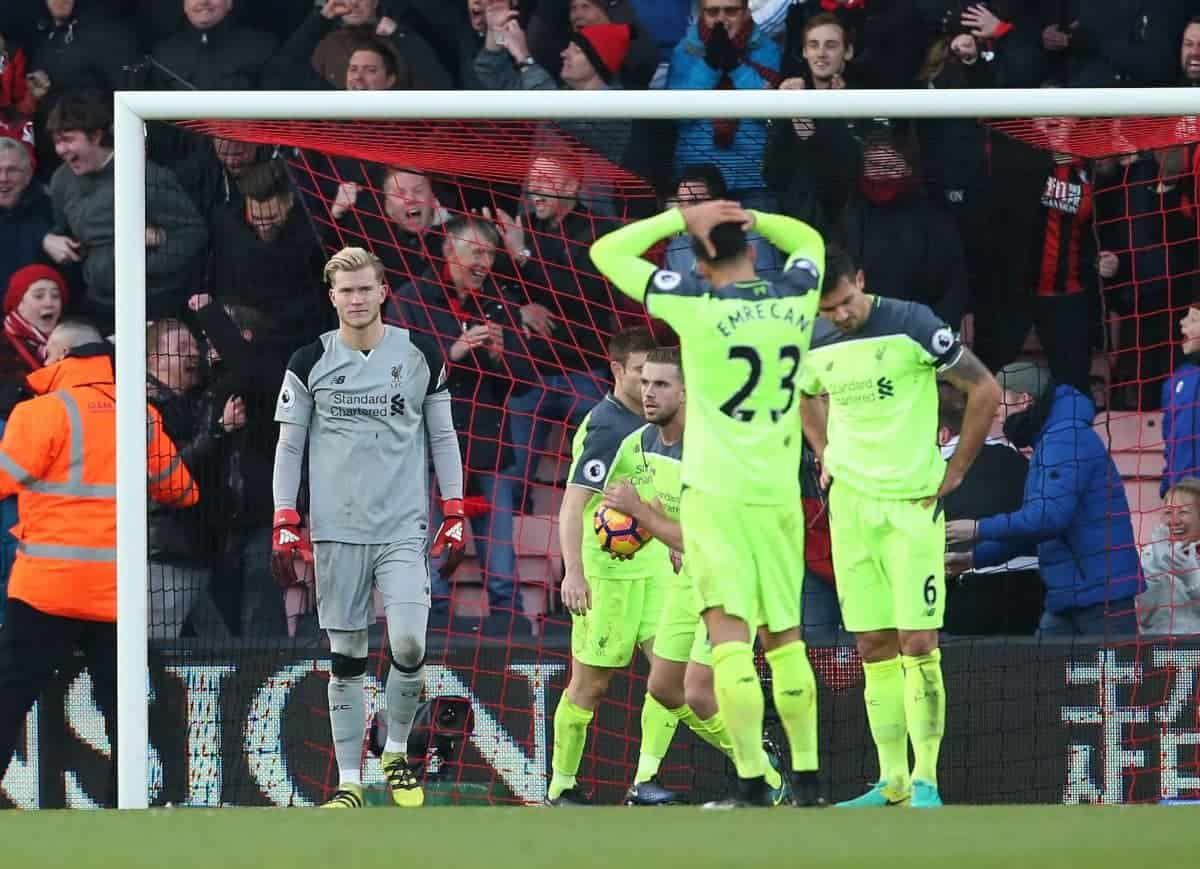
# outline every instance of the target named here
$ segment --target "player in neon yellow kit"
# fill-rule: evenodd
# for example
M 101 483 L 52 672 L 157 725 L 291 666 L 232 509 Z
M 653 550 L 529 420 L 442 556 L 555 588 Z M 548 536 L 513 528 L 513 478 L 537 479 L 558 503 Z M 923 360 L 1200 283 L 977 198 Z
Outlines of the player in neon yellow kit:
M 753 634 L 762 626 L 775 703 L 788 737 L 797 803 L 818 804 L 817 770 L 816 683 L 800 633 L 804 553 L 799 472 L 802 437 L 796 379 L 814 327 L 825 249 L 820 235 L 805 223 L 782 216 L 744 210 L 736 203 L 717 200 L 669 211 L 611 232 L 593 244 L 590 255 L 598 270 L 630 297 L 645 303 L 650 314 L 667 321 L 680 336 L 683 368 L 688 387 L 689 436 L 683 455 L 680 517 L 689 573 L 696 583 L 710 640 L 718 705 L 729 732 L 739 779 L 737 797 L 709 805 L 719 808 L 775 804 L 765 776 L 770 763 L 762 746 L 764 699 L 753 657 Z M 693 238 L 701 279 L 658 268 L 641 256 L 653 245 L 686 229 Z M 753 249 L 745 240 L 752 228 L 789 256 L 782 275 L 772 282 L 755 275 Z
M 818 326 L 800 374 L 805 431 L 822 464 L 822 483 L 828 488 L 833 559 L 844 624 L 855 636 L 864 667 L 867 716 L 880 763 L 880 779 L 865 795 L 839 805 L 858 807 L 887 806 L 911 801 L 912 807 L 935 807 L 943 804 L 937 786 L 937 761 L 945 720 L 945 694 L 937 639 L 943 616 L 945 532 L 940 498 L 958 487 L 987 436 L 1001 392 L 993 377 L 946 324 L 924 305 L 866 294 L 863 274 L 844 251 L 828 250 Z M 943 460 L 937 445 L 939 375 L 968 395 L 960 442 L 949 462 Z M 911 736 L 915 765 L 910 775 L 907 747 Z
M 678 801 L 678 796 L 658 784 L 657 771 L 669 748 L 676 728 L 669 723 L 673 720 L 683 722 L 699 736 L 732 760 L 732 743 L 717 706 L 713 690 L 712 659 L 695 587 L 686 570 L 679 519 L 679 504 L 682 490 L 681 471 L 685 422 L 684 382 L 678 348 L 658 348 L 649 352 L 641 376 L 643 408 L 648 424 L 628 436 L 621 449 L 639 454 L 638 473 L 605 489 L 604 504 L 634 517 L 647 530 L 671 549 L 671 559 L 661 559 L 659 583 L 663 586 L 662 607 L 653 640 L 637 770 L 625 801 L 631 805 L 661 805 Z M 788 794 L 787 782 L 773 765 L 764 772 L 773 795 L 781 802 Z M 668 712 L 670 719 L 653 714 L 658 708 Z

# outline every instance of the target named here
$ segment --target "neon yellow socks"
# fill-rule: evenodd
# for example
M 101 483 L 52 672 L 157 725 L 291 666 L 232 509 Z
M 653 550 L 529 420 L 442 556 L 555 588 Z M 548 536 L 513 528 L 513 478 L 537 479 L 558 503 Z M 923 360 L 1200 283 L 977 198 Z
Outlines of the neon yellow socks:
M 637 769 L 634 780 L 635 785 L 644 782 L 656 775 L 662 760 L 668 752 L 681 716 L 677 715 L 675 710 L 668 710 L 647 691 L 643 703 L 641 717 L 641 741 Z
M 553 723 L 554 739 L 552 762 L 552 779 L 549 786 L 548 798 L 555 799 L 568 789 L 575 787 L 577 775 L 586 742 L 588 727 L 593 717 L 593 712 L 582 708 L 572 703 L 564 691 L 555 710 Z
M 914 756 L 913 778 L 933 784 L 937 783 L 938 758 L 945 727 L 945 690 L 941 666 L 941 649 L 936 649 L 925 656 L 902 656 L 904 676 L 904 708 Z
M 815 771 L 819 768 L 818 753 L 817 686 L 804 642 L 797 641 L 767 652 L 766 659 L 771 669 L 774 702 L 790 744 L 792 769 L 797 772 Z
M 906 793 L 909 788 L 908 741 L 906 718 L 906 681 L 899 656 L 888 660 L 864 664 L 866 709 L 870 730 L 877 749 L 881 779 L 894 793 Z
M 717 645 L 713 652 L 714 685 L 718 703 L 732 743 L 734 761 L 739 778 L 754 778 L 765 775 L 770 765 L 762 746 L 764 703 L 762 690 L 754 664 L 752 646 L 746 642 L 728 642 Z

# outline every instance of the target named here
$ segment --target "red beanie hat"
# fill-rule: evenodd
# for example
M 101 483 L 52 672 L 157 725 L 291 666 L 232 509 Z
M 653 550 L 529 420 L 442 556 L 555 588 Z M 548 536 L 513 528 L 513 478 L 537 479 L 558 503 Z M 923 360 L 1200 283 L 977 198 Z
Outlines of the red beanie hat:
M 617 77 L 629 49 L 631 38 L 631 27 L 627 24 L 610 24 L 593 25 L 582 27 L 572 38 L 589 59 L 599 76 L 608 84 Z
M 7 314 L 16 309 L 32 284 L 40 280 L 52 280 L 59 288 L 62 302 L 64 309 L 69 301 L 69 289 L 65 280 L 59 271 L 50 266 L 42 264 L 33 264 L 24 267 L 15 272 L 10 279 L 4 298 L 4 313 Z

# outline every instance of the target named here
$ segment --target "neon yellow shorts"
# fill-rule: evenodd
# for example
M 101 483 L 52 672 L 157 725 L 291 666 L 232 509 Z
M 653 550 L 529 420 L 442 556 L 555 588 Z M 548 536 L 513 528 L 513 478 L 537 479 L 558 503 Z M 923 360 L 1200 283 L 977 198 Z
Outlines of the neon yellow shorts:
M 711 667 L 711 647 L 708 642 L 707 631 L 700 614 L 700 599 L 685 566 L 684 571 L 678 575 L 673 574 L 660 580 L 665 588 L 663 607 L 654 640 L 654 654 L 666 660 L 681 663 L 692 661 Z
M 804 520 L 799 501 L 790 510 L 777 505 L 731 504 L 728 499 L 685 488 L 681 498 L 680 518 L 685 547 L 685 560 L 700 597 L 702 610 L 719 606 L 728 614 L 746 621 L 752 632 L 763 624 L 773 633 L 798 627 L 801 622 L 801 593 L 805 569 L 804 552 Z
M 572 615 L 571 647 L 573 657 L 581 663 L 595 667 L 622 668 L 631 662 L 635 648 L 653 638 L 661 615 L 665 593 L 665 584 L 660 577 L 629 579 L 595 579 L 588 577 L 592 595 L 592 607 L 584 616 Z
M 914 630 L 936 630 L 942 628 L 945 598 L 944 554 L 945 550 L 945 519 L 939 506 L 924 507 L 917 501 L 876 499 L 834 482 L 830 490 L 829 503 L 833 562 L 843 621 L 848 632 L 863 632 L 888 629 Z

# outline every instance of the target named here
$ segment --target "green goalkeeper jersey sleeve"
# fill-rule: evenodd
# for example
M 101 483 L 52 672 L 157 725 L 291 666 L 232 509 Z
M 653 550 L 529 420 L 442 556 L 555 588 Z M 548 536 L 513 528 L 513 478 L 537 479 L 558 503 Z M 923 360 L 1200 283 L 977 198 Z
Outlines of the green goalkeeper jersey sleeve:
M 760 278 L 716 288 L 690 275 L 655 268 L 639 255 L 659 240 L 684 229 L 682 214 L 675 209 L 615 231 L 594 243 L 591 256 L 598 269 L 625 293 L 644 302 L 650 314 L 669 323 L 680 337 L 682 366 L 687 390 L 688 438 L 682 461 L 682 484 L 746 504 L 797 504 L 802 429 L 797 396 L 797 377 L 812 334 L 824 264 L 824 245 L 821 236 L 807 224 L 785 217 L 754 212 L 757 231 L 789 255 L 782 275 L 771 282 Z
M 919 499 L 935 494 L 946 470 L 937 442 L 938 406 L 936 371 L 954 364 L 963 351 L 951 328 L 924 305 L 876 296 L 868 319 L 856 333 L 845 333 L 826 320 L 819 321 L 800 375 L 800 388 L 806 395 L 829 393 L 827 445 L 823 463 L 836 483 L 882 499 Z
M 653 575 L 657 572 L 648 563 L 667 558 L 664 546 L 657 541 L 652 541 L 629 560 L 616 560 L 602 550 L 594 529 L 594 515 L 601 505 L 603 491 L 609 485 L 623 479 L 631 479 L 641 492 L 648 491 L 650 477 L 647 471 L 639 437 L 635 436 L 645 422 L 642 417 L 625 407 L 610 393 L 598 402 L 580 424 L 572 443 L 572 462 L 568 477 L 568 485 L 589 489 L 593 493 L 584 506 L 582 520 L 582 546 L 581 555 L 585 576 L 589 581 L 597 579 L 634 579 Z

